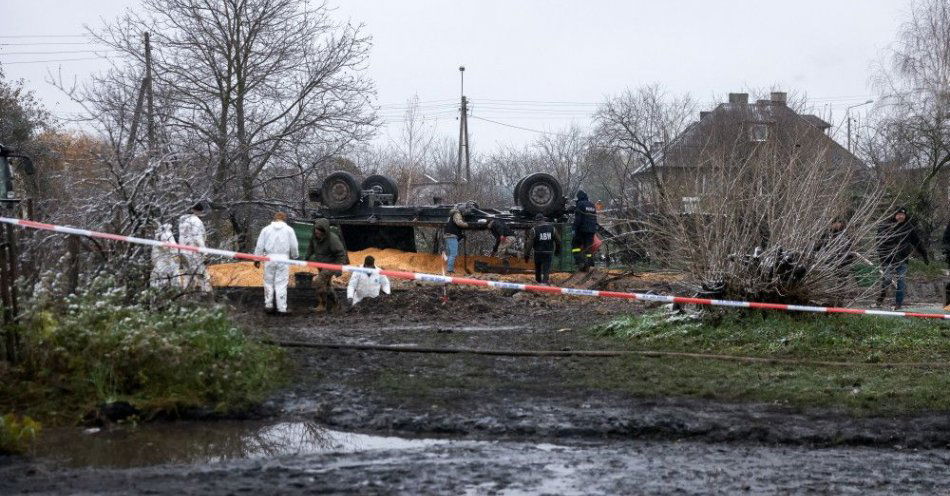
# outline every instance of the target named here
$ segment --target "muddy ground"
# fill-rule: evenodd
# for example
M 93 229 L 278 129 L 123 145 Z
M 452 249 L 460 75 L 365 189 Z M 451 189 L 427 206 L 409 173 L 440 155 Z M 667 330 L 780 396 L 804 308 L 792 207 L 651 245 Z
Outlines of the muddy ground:
M 609 361 L 631 358 L 521 357 L 288 348 L 288 355 L 294 368 L 291 382 L 267 401 L 256 414 L 277 420 L 314 422 L 330 429 L 376 435 L 439 438 L 447 443 L 347 452 L 297 453 L 259 459 L 237 459 L 119 469 L 66 468 L 49 458 L 0 460 L 0 493 L 165 493 L 190 494 L 262 492 L 535 494 L 706 493 L 939 493 L 950 490 L 950 416 L 940 413 L 903 417 L 853 417 L 843 412 L 793 409 L 779 405 L 729 403 L 703 399 L 637 397 L 574 379 L 610 373 Z M 264 317 L 258 310 L 248 311 L 241 319 L 260 336 L 281 341 L 388 344 L 489 349 L 579 350 L 617 348 L 618 343 L 586 331 L 619 313 L 643 311 L 643 305 L 627 302 L 450 288 L 446 304 L 442 287 L 406 285 L 391 296 L 361 306 L 343 315 L 317 316 L 305 310 L 310 296 L 298 291 L 290 304 L 298 310 L 293 317 Z M 256 305 L 256 293 L 251 293 L 250 306 Z

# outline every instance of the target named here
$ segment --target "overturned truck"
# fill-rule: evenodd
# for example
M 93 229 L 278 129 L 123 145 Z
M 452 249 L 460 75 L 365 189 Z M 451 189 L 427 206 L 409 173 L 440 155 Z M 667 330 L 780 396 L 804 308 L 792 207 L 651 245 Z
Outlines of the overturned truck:
M 440 248 L 441 229 L 448 221 L 453 204 L 443 204 L 435 198 L 432 205 L 397 205 L 400 193 L 394 180 L 382 175 L 371 175 L 361 181 L 350 172 L 336 171 L 327 176 L 319 187 L 310 190 L 309 199 L 316 205 L 309 214 L 310 218 L 325 218 L 338 229 L 348 250 L 355 251 L 371 248 L 392 248 L 408 252 L 417 252 L 417 228 L 435 228 L 431 245 L 433 253 Z M 522 177 L 513 190 L 514 206 L 506 209 L 475 208 L 463 216 L 467 222 L 471 222 L 474 230 L 485 229 L 485 223 L 479 225 L 477 221 L 497 219 L 504 220 L 512 230 L 525 232 L 536 224 L 535 218 L 538 213 L 557 226 L 565 247 L 570 245 L 570 227 L 565 225 L 569 218 L 568 205 L 562 186 L 556 178 L 547 173 L 535 173 Z M 309 242 L 312 221 L 300 220 L 293 223 L 302 246 Z M 570 270 L 572 266 L 569 250 L 564 250 L 554 264 L 554 270 Z

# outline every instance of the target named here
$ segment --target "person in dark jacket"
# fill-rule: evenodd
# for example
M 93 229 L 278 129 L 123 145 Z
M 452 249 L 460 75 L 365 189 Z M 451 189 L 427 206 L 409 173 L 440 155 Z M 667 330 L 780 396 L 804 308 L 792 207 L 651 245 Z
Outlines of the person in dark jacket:
M 877 299 L 877 306 L 882 306 L 887 294 L 887 288 L 896 282 L 895 303 L 895 310 L 900 309 L 903 304 L 905 292 L 905 277 L 907 269 L 907 262 L 913 252 L 917 251 L 926 264 L 930 264 L 926 247 L 914 225 L 909 219 L 906 209 L 900 208 L 895 211 L 894 215 L 883 223 L 878 230 L 878 253 L 881 265 L 882 275 L 880 294 Z
M 597 218 L 597 211 L 594 203 L 590 201 L 588 195 L 582 189 L 577 192 L 574 214 L 572 248 L 575 264 L 579 270 L 587 270 L 593 266 L 593 254 L 591 247 L 598 227 Z
M 533 250 L 536 282 L 543 284 L 549 284 L 551 267 L 554 255 L 560 254 L 561 248 L 560 241 L 553 224 L 547 222 L 543 214 L 537 214 L 535 220 L 538 224 L 531 228 L 528 232 L 527 238 L 528 242 L 525 248 L 525 262 L 529 260 Z
M 330 230 L 328 219 L 322 218 L 315 221 L 305 260 L 331 264 L 347 265 L 349 261 L 347 252 L 340 238 Z M 326 312 L 329 308 L 329 303 L 335 300 L 331 285 L 333 277 L 342 275 L 342 271 L 320 269 L 314 280 L 316 289 L 317 303 L 315 311 L 319 313 Z
M 444 227 L 444 235 L 443 235 L 446 257 L 446 273 L 450 274 L 454 273 L 455 266 L 455 262 L 459 252 L 459 242 L 465 238 L 465 230 L 474 227 L 464 220 L 464 215 L 469 214 L 476 210 L 476 205 L 474 201 L 456 205 L 452 208 L 449 214 L 449 218 Z M 475 224 L 482 225 L 486 223 L 488 219 L 479 219 Z
M 854 260 L 853 247 L 853 241 L 846 236 L 845 231 L 846 223 L 839 218 L 835 218 L 815 246 L 815 253 L 828 251 L 827 255 L 829 262 L 833 263 L 838 271 L 847 272 L 847 267 L 851 265 Z

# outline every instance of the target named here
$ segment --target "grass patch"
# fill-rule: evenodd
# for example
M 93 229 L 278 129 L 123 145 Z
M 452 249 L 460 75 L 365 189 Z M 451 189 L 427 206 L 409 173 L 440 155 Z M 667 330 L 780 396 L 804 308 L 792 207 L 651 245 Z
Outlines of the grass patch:
M 908 413 L 926 410 L 950 410 L 950 374 L 947 369 L 887 368 L 864 365 L 849 367 L 755 364 L 698 359 L 632 357 L 599 363 L 596 374 L 590 370 L 577 370 L 572 382 L 581 386 L 621 390 L 640 395 L 682 395 L 734 401 L 745 400 L 781 403 L 792 406 L 840 407 L 858 413 Z M 695 352 L 775 358 L 829 361 L 849 361 L 864 364 L 883 362 L 950 362 L 950 322 L 856 316 L 798 315 L 754 312 L 744 313 L 733 312 L 706 319 L 672 318 L 660 313 L 621 317 L 594 330 L 598 335 L 610 337 L 630 349 Z
M 20 454 L 26 452 L 29 447 L 41 430 L 40 424 L 29 417 L 19 417 L 11 414 L 0 416 L 0 455 L 5 454 Z
M 947 263 L 943 263 L 933 259 L 930 264 L 926 264 L 921 260 L 912 257 L 908 262 L 908 276 L 914 276 L 927 278 L 938 279 L 945 277 L 944 274 L 948 267 Z
M 131 299 L 122 288 L 112 288 L 109 280 L 97 281 L 89 290 L 78 296 L 72 296 L 60 305 L 36 303 L 21 323 L 18 330 L 21 336 L 20 363 L 1 372 L 0 410 L 22 412 L 50 423 L 73 423 L 102 403 L 128 402 L 147 416 L 163 413 L 173 415 L 182 408 L 209 407 L 221 413 L 239 411 L 262 399 L 281 379 L 282 352 L 278 349 L 251 341 L 228 317 L 225 308 L 157 298 L 155 294 L 144 294 Z
M 936 320 L 908 319 L 866 316 L 850 316 L 745 312 L 730 312 L 703 319 L 667 315 L 659 312 L 640 315 L 624 316 L 596 328 L 594 332 L 623 340 L 641 349 L 745 355 L 750 356 L 826 360 L 879 362 L 914 361 L 950 361 L 950 323 Z

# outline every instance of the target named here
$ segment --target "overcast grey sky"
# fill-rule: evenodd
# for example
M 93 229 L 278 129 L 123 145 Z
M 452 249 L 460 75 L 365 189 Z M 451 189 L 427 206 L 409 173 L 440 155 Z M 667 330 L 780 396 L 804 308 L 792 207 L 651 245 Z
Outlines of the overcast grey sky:
M 870 98 L 869 72 L 896 34 L 910 7 L 906 0 L 799 0 L 794 2 L 762 0 L 652 0 L 606 1 L 479 0 L 471 2 L 426 0 L 330 0 L 340 20 L 362 23 L 375 40 L 368 73 L 375 80 L 386 123 L 379 139 L 397 135 L 405 100 L 417 93 L 440 133 L 457 136 L 457 121 L 452 112 L 459 96 L 459 64 L 466 65 L 466 93 L 473 102 L 473 116 L 538 131 L 554 132 L 573 123 L 586 127 L 595 103 L 627 88 L 655 82 L 674 92 L 688 92 L 709 105 L 729 91 L 774 86 L 807 94 L 820 111 L 832 110 L 837 125 L 846 107 Z M 85 24 L 95 26 L 138 4 L 137 0 L 0 0 L 4 19 L 0 42 L 0 61 L 8 78 L 23 78 L 55 114 L 64 116 L 78 109 L 45 81 L 47 71 L 62 71 L 63 77 L 83 79 L 108 65 L 105 59 L 31 63 L 25 62 L 93 57 L 90 53 L 34 54 L 91 49 L 88 45 L 36 45 L 31 43 L 82 42 L 81 38 L 13 38 L 9 36 L 83 34 Z M 470 122 L 474 152 L 488 152 L 503 144 L 522 145 L 540 134 L 473 118 Z

